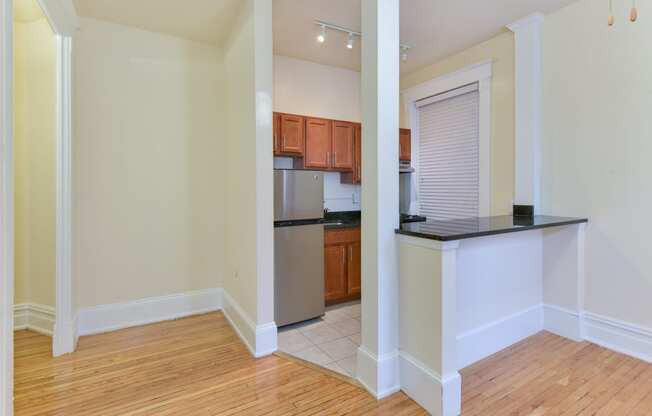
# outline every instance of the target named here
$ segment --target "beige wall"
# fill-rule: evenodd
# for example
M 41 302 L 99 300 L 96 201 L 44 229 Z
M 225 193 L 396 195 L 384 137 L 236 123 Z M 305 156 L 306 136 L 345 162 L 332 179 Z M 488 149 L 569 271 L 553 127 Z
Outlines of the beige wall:
M 430 80 L 474 64 L 491 59 L 493 63 L 491 118 L 491 211 L 492 215 L 501 215 L 511 213 L 514 194 L 514 63 L 514 40 L 512 32 L 501 34 L 489 40 L 413 73 L 402 76 L 401 81 L 401 91 Z M 409 128 L 409 122 L 404 103 L 401 103 L 401 127 Z
M 90 19 L 83 19 L 74 40 L 73 232 L 73 276 L 77 307 L 84 307 L 222 286 L 224 267 L 225 170 L 224 151 L 225 132 L 222 117 L 223 77 L 220 51 L 211 46 Z
M 56 223 L 56 69 L 56 47 L 54 34 L 44 16 L 39 19 L 28 22 L 14 22 L 14 59 L 15 88 L 14 93 L 15 111 L 14 115 L 15 207 L 15 297 L 14 302 L 18 304 L 26 302 L 55 307 L 56 259 L 55 233 Z
M 271 35 L 271 0 L 246 0 L 225 48 L 226 114 L 227 137 L 225 151 L 225 159 L 228 170 L 227 185 L 228 217 L 232 219 L 227 225 L 227 237 L 226 256 L 228 263 L 224 281 L 224 288 L 255 324 L 273 322 L 273 190 L 272 171 L 273 167 L 272 130 L 272 73 L 273 69 Z M 253 334 L 244 334 L 249 340 Z
M 312 116 L 338 120 L 361 122 L 361 76 L 360 72 L 315 63 L 278 55 L 274 55 L 274 111 Z
M 607 7 L 600 2 L 582 0 L 545 18 L 543 63 L 544 67 L 543 196 L 544 212 L 563 215 L 587 216 L 589 220 L 586 241 L 586 309 L 590 312 L 652 328 L 652 267 L 648 238 L 652 220 L 648 214 L 652 208 L 652 195 L 649 190 L 652 176 L 652 117 L 652 55 L 650 51 L 652 2 L 638 2 L 641 18 L 636 24 L 629 23 L 625 5 L 618 5 L 616 10 L 617 24 L 610 29 L 606 23 Z

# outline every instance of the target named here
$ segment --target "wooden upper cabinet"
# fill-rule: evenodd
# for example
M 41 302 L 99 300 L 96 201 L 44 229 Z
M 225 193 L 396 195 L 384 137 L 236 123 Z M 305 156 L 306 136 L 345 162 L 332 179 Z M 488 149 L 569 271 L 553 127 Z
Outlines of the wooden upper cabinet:
M 335 170 L 354 170 L 354 157 L 355 123 L 335 121 L 333 122 L 332 143 L 332 150 L 333 154 L 331 167 Z
M 355 127 L 354 157 L 355 164 L 354 167 L 354 173 L 353 177 L 354 183 L 361 183 L 362 175 L 362 170 L 361 172 L 362 164 L 362 154 L 361 143 L 362 139 L 361 132 L 361 125 L 357 124 Z
M 281 154 L 280 145 L 280 140 L 281 132 L 280 134 L 281 119 L 281 115 L 277 113 L 274 113 L 273 118 L 273 147 L 274 155 Z
M 331 168 L 331 145 L 332 123 L 330 120 L 314 118 L 308 118 L 306 121 L 306 145 L 304 157 L 304 165 L 306 168 L 327 169 Z
M 404 161 L 411 161 L 411 131 L 408 129 L 399 129 L 399 160 Z
M 279 142 L 280 153 L 286 153 L 302 155 L 304 152 L 304 147 L 305 133 L 304 128 L 305 122 L 304 117 L 286 114 L 281 114 L 280 117 L 280 144 Z

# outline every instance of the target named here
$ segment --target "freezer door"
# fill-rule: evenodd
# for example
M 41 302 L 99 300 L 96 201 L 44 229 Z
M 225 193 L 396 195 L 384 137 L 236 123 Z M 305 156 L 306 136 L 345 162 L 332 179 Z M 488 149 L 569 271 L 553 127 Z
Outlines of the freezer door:
M 324 225 L 305 225 L 303 226 L 279 227 L 275 229 L 275 321 L 278 326 L 282 326 L 307 320 L 322 316 L 325 312 L 324 283 Z
M 323 172 L 294 170 L 274 170 L 274 221 L 283 221 L 313 219 L 318 219 L 323 217 L 324 202 L 324 181 Z

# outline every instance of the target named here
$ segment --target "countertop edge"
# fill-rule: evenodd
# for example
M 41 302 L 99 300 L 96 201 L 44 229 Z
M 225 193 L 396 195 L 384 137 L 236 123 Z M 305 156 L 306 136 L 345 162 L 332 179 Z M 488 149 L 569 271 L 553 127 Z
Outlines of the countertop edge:
M 400 229 L 395 229 L 395 234 L 404 235 L 432 240 L 445 242 L 450 241 L 454 241 L 473 238 L 480 237 L 521 232 L 540 229 L 579 224 L 584 223 L 588 223 L 588 218 L 578 218 L 546 224 L 541 224 L 529 226 L 524 226 L 517 228 L 513 228 L 498 230 L 494 230 L 455 235 L 445 236 L 415 232 Z

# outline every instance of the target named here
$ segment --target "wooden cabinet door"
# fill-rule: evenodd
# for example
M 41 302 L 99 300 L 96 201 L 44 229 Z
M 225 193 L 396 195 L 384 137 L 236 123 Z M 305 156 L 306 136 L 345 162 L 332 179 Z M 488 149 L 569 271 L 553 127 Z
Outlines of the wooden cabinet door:
M 325 301 L 335 300 L 346 297 L 348 292 L 347 281 L 347 245 L 330 245 L 325 247 L 324 265 L 325 287 Z
M 411 131 L 408 129 L 399 129 L 399 160 L 404 161 L 411 161 Z
M 348 255 L 347 269 L 348 296 L 357 295 L 361 293 L 361 242 L 350 243 L 347 247 Z
M 306 135 L 304 161 L 305 168 L 328 169 L 332 166 L 330 164 L 331 156 L 331 140 L 332 122 L 329 120 L 313 118 L 308 118 L 306 121 Z
M 304 130 L 304 118 L 299 116 L 284 114 L 280 115 L 280 152 L 283 153 L 304 154 L 304 141 L 305 137 Z
M 278 113 L 274 113 L 273 118 L 273 150 L 275 155 L 280 154 L 281 151 L 280 146 L 280 137 L 281 115 Z
M 331 165 L 333 169 L 338 170 L 352 171 L 354 167 L 354 147 L 355 127 L 354 123 L 335 121 L 333 122 L 332 143 L 332 149 L 333 153 Z
M 355 162 L 354 171 L 354 183 L 361 183 L 361 177 L 362 173 L 361 168 L 362 155 L 361 150 L 361 142 L 362 138 L 361 133 L 361 125 L 359 124 L 355 126 L 354 158 L 354 164 Z

